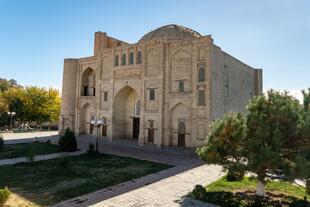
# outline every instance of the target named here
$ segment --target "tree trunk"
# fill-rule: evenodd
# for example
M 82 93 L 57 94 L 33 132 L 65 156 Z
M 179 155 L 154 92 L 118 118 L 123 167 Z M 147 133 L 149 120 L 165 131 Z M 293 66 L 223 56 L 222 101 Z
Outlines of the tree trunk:
M 265 182 L 260 180 L 257 181 L 256 191 L 256 195 L 262 197 L 265 195 Z
M 306 179 L 306 193 L 310 195 L 310 179 Z

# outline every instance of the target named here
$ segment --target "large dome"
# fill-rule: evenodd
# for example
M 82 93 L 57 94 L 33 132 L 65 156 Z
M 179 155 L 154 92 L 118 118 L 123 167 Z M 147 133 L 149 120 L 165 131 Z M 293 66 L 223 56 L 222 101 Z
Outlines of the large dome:
M 189 38 L 201 37 L 201 35 L 197 32 L 189 28 L 182 26 L 172 24 L 170 25 L 166 25 L 156 29 L 144 35 L 139 41 L 146 41 L 151 40 L 155 38 L 165 38 L 168 40 L 179 40 Z

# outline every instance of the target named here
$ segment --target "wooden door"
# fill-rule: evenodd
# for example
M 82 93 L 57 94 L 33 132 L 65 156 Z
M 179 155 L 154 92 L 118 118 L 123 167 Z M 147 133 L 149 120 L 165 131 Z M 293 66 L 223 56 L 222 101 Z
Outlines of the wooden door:
M 133 139 L 138 139 L 139 133 L 139 131 L 140 119 L 135 117 L 134 119 L 133 117 Z
M 93 124 L 90 124 L 90 134 L 93 134 L 94 126 Z
M 106 137 L 107 135 L 107 126 L 106 125 L 102 125 L 102 136 Z
M 185 147 L 185 133 L 186 135 L 185 123 L 181 121 L 180 123 L 179 121 L 178 130 L 178 146 Z
M 154 132 L 155 130 L 151 128 L 149 128 L 148 131 L 148 142 L 150 143 L 154 143 Z
M 185 147 L 185 134 L 180 134 L 179 132 L 178 137 L 178 146 L 183 147 Z

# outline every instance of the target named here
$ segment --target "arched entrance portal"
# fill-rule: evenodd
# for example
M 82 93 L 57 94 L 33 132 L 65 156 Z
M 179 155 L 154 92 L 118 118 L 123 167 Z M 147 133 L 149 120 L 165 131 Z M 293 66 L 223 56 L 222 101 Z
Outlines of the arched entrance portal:
M 191 113 L 192 115 L 191 109 L 190 107 L 182 103 L 177 103 L 171 110 L 171 115 L 170 115 L 172 131 L 171 129 L 171 137 L 170 144 L 173 146 L 178 146 L 183 147 L 190 146 L 190 135 L 192 127 L 191 123 L 192 117 Z
M 95 90 L 96 84 L 96 74 L 94 70 L 90 68 L 87 68 L 83 73 L 82 78 L 81 91 L 81 95 L 84 96 L 95 96 L 96 92 L 96 88 Z
M 116 138 L 129 138 L 138 139 L 139 133 L 140 119 L 136 112 L 136 105 L 138 97 L 138 95 L 136 91 L 132 88 L 128 86 L 126 86 L 123 88 L 116 94 L 114 102 L 113 119 L 113 137 Z

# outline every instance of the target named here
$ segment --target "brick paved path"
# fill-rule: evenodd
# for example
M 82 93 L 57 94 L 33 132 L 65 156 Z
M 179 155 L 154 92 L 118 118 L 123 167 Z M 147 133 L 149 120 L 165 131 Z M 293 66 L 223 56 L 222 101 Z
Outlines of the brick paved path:
M 171 207 L 178 206 L 214 206 L 205 204 L 192 204 L 197 202 L 186 202 L 181 198 L 193 189 L 195 185 L 200 184 L 205 185 L 214 181 L 223 175 L 221 171 L 221 167 L 213 165 L 205 165 L 188 150 L 158 149 L 148 146 L 143 148 L 135 145 L 133 141 L 123 140 L 122 144 L 117 142 L 109 142 L 106 140 L 100 140 L 100 151 L 111 154 L 130 157 L 169 164 L 176 166 L 169 169 L 149 175 L 111 187 L 104 189 L 82 196 L 59 203 L 54 207 L 83 207 L 87 206 L 106 207 L 122 207 L 161 206 Z M 94 138 L 84 136 L 78 138 L 80 148 L 85 149 L 89 142 L 93 142 Z
M 180 167 L 177 167 L 154 174 L 146 176 L 136 180 L 135 182 L 127 182 L 118 186 L 97 191 L 93 193 L 63 202 L 55 206 L 58 207 L 82 207 L 86 206 L 103 207 L 166 207 L 193 206 L 193 203 L 187 204 L 182 198 L 187 194 L 198 184 L 206 185 L 216 180 L 223 175 L 219 166 L 209 165 L 203 165 L 198 167 L 197 167 L 178 174 Z M 142 182 L 145 186 L 132 190 L 132 187 L 136 185 L 139 186 Z M 156 179 L 162 176 L 166 177 L 159 181 L 152 183 L 154 178 Z M 201 204 L 198 206 L 212 206 L 214 205 Z M 171 174 L 170 177 L 165 176 Z
M 33 138 L 38 137 L 42 138 L 43 137 L 51 137 L 56 136 L 58 135 L 58 131 L 38 131 L 40 132 L 36 132 L 12 133 L 1 133 L 5 141 L 20 141 L 27 142 L 27 140 L 32 141 Z
M 74 156 L 79 155 L 85 153 L 85 151 L 78 151 L 74 152 L 68 152 L 56 153 L 44 155 L 38 155 L 34 156 L 34 160 L 32 161 L 39 161 L 52 159 L 62 157 L 70 156 Z M 0 160 L 0 166 L 3 165 L 11 165 L 23 162 L 29 162 L 27 158 L 25 157 L 17 157 L 19 158 L 6 159 Z
M 202 203 L 183 197 L 193 189 L 195 185 L 200 184 L 205 185 L 214 181 L 223 175 L 221 171 L 221 167 L 213 165 L 203 165 L 203 162 L 198 159 L 193 151 L 188 149 L 176 149 L 170 148 L 158 149 L 154 146 L 150 145 L 143 146 L 139 146 L 135 140 L 118 140 L 111 142 L 104 139 L 100 139 L 99 148 L 101 152 L 116 155 L 169 164 L 175 167 L 152 174 L 111 187 L 107 188 L 82 196 L 62 202 L 54 206 L 61 207 L 84 207 L 88 206 L 103 207 L 140 207 L 144 206 L 149 207 L 175 207 L 179 206 L 186 207 L 200 207 L 204 206 L 213 207 L 214 205 Z M 81 151 L 75 153 L 80 153 L 85 152 L 90 142 L 95 143 L 94 137 L 86 136 L 81 136 L 77 138 L 78 142 L 78 147 Z M 5 141 L 8 143 L 13 143 L 28 142 L 32 141 L 36 134 L 31 134 L 32 138 L 25 139 L 24 135 L 20 134 L 17 138 L 13 137 Z M 42 141 L 51 140 L 53 144 L 58 142 L 58 136 L 53 134 L 51 136 L 39 137 L 38 140 Z M 42 155 L 41 159 L 48 159 L 53 158 L 59 155 L 53 155 Z M 18 159 L 26 159 L 24 158 L 15 158 Z

